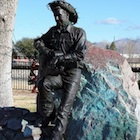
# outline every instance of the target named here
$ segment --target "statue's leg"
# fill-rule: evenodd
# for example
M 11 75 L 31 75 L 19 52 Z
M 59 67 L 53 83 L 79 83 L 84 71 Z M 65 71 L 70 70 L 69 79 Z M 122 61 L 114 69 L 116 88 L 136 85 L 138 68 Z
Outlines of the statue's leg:
M 45 122 L 43 122 L 44 125 L 48 125 L 49 121 L 51 121 L 55 118 L 55 114 L 54 109 L 55 111 L 54 104 L 53 94 L 52 90 L 54 89 L 58 89 L 62 87 L 62 82 L 60 74 L 59 76 L 48 76 L 43 80 L 41 80 L 38 84 L 38 90 L 39 90 L 37 102 L 37 112 L 44 118 Z
M 61 102 L 60 107 L 59 106 L 56 122 L 56 124 L 53 131 L 51 140 L 63 140 L 67 125 L 69 116 L 71 112 L 73 103 L 75 99 L 76 94 L 78 91 L 80 86 L 81 70 L 77 69 L 75 69 L 73 70 L 68 72 L 67 76 L 62 76 L 63 82 L 64 91 Z

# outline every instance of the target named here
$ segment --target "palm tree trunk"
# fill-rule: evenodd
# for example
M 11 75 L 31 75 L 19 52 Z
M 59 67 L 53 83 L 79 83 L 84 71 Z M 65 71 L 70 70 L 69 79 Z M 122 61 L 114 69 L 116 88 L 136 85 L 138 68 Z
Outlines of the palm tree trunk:
M 12 85 L 11 82 L 11 64 L 12 46 L 12 41 L 14 26 L 15 17 L 16 13 L 17 3 L 18 5 L 18 0 L 0 0 L 0 107 L 11 106 L 13 105 Z

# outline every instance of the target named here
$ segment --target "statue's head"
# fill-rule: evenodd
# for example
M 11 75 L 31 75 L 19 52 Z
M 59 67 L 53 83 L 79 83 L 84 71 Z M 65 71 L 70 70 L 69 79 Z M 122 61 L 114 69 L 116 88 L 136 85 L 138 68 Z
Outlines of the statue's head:
M 55 17 L 55 19 L 57 23 L 57 24 L 61 24 L 61 22 L 66 22 L 70 21 L 73 25 L 74 24 L 76 23 L 78 19 L 78 15 L 74 7 L 70 4 L 62 0 L 56 0 L 58 1 L 54 1 L 48 4 L 53 12 Z

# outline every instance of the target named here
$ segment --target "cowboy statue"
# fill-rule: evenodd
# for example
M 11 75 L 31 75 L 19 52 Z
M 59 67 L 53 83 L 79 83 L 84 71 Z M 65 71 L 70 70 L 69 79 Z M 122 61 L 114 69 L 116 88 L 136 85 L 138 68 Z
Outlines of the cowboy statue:
M 86 51 L 86 35 L 84 30 L 80 28 L 74 26 L 78 19 L 77 13 L 73 6 L 66 2 L 67 1 L 58 0 L 52 2 L 48 4 L 52 11 L 56 22 L 56 25 L 52 27 L 44 34 L 39 38 L 35 39 L 34 44 L 35 48 L 39 51 L 39 63 L 38 78 L 37 83 L 39 94 L 38 92 L 37 110 L 39 114 L 43 117 L 42 127 L 47 127 L 49 123 L 53 121 L 55 125 L 52 130 L 49 140 L 64 140 L 69 116 L 72 110 L 73 103 L 80 86 L 81 70 L 83 66 L 84 59 Z M 56 91 L 61 88 L 63 92 L 62 95 L 61 102 L 57 110 L 54 103 L 54 91 Z

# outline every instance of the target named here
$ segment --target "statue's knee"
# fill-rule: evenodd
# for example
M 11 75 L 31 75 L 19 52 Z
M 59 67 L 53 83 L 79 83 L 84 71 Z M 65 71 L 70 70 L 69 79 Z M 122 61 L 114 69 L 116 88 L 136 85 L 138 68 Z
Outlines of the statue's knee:
M 50 86 L 50 82 L 46 80 L 41 80 L 37 83 L 39 84 L 37 85 L 39 90 L 47 89 L 48 88 L 49 90 Z
M 51 89 L 51 82 L 46 80 L 43 82 L 43 87 L 46 91 L 50 91 Z

